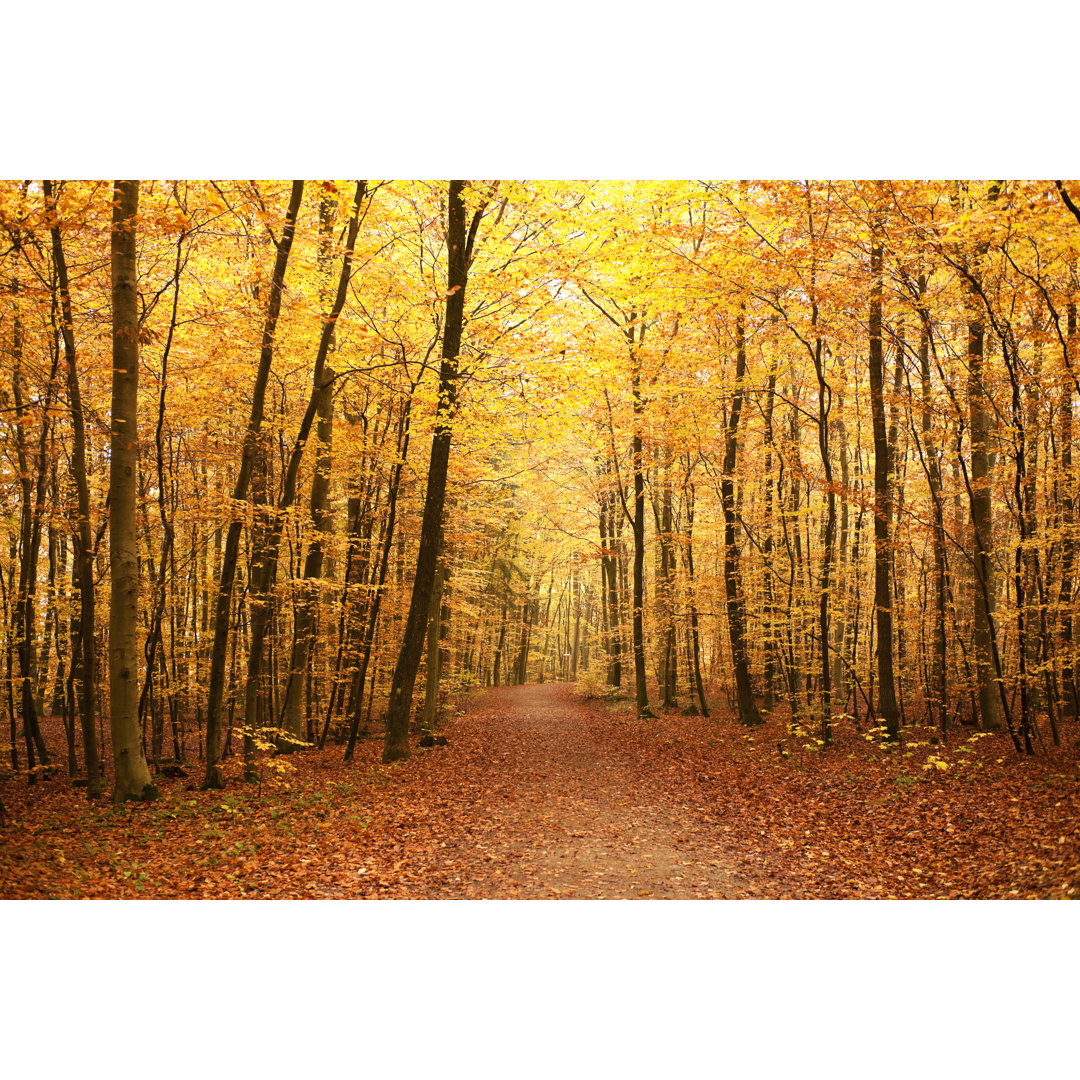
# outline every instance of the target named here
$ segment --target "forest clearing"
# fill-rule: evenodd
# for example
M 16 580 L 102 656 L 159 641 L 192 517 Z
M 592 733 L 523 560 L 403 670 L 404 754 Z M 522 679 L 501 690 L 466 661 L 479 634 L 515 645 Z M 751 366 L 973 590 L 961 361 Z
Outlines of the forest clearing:
M 1080 423 L 1080 185 L 1075 181 L 41 181 L 0 182 L 0 717 L 0 896 L 7 898 L 1074 898 L 1080 895 Z

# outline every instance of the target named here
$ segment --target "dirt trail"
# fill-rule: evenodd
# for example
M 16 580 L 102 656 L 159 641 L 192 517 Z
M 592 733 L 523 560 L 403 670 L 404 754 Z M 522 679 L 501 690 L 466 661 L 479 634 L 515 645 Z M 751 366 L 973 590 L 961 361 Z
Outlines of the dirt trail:
M 578 704 L 565 687 L 551 684 L 489 690 L 449 729 L 450 747 L 433 751 L 431 765 L 456 778 L 443 789 L 457 803 L 447 815 L 448 830 L 438 857 L 428 868 L 426 896 L 549 898 L 731 898 L 755 895 L 750 883 L 737 875 L 705 818 L 663 788 L 662 778 L 626 737 L 628 727 L 638 723 L 628 711 Z

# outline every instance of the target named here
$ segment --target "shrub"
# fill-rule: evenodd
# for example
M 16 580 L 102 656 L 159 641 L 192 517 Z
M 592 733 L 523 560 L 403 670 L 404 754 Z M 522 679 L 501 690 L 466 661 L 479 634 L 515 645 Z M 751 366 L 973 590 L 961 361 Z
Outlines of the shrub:
M 619 693 L 619 688 L 607 684 L 603 676 L 598 672 L 590 670 L 581 675 L 575 684 L 572 692 L 577 699 L 583 701 L 602 700 L 611 702 Z

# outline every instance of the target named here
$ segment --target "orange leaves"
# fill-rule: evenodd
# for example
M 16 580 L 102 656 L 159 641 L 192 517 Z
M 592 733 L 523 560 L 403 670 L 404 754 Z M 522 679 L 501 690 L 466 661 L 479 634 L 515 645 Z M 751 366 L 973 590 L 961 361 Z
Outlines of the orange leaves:
M 170 208 L 163 211 L 152 220 L 140 224 L 150 228 L 156 228 L 165 236 L 179 236 L 188 232 L 192 226 L 192 217 L 181 210 L 174 208 Z

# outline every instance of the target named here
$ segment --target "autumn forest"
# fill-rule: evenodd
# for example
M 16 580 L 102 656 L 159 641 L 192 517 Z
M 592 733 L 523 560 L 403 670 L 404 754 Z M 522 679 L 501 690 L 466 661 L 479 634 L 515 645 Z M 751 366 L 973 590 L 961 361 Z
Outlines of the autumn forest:
M 24 181 L 0 182 L 0 897 L 1080 897 L 1080 327 L 1080 184 L 1075 181 Z

